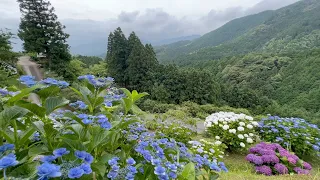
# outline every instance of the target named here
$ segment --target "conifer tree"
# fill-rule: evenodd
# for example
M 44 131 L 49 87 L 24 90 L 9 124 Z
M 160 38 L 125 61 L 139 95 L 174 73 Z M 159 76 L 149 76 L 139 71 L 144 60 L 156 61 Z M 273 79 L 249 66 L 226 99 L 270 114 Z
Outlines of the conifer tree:
M 126 61 L 128 57 L 127 49 L 128 50 L 127 44 L 127 40 L 120 27 L 119 27 L 113 32 L 115 33 L 109 35 L 108 44 L 107 60 L 108 68 L 108 74 L 113 77 L 114 77 L 116 82 L 121 86 L 127 87 L 125 80 Z
M 23 46 L 25 51 L 29 52 L 44 53 L 46 56 L 47 64 L 51 70 L 59 70 L 58 73 L 60 75 L 68 76 L 65 68 L 67 63 L 71 60 L 71 56 L 68 49 L 69 47 L 66 41 L 69 36 L 68 34 L 64 33 L 65 26 L 60 23 L 57 16 L 54 12 L 55 11 L 51 4 L 48 0 L 18 0 L 20 11 L 22 14 L 19 32 L 18 35 L 20 39 L 24 41 Z

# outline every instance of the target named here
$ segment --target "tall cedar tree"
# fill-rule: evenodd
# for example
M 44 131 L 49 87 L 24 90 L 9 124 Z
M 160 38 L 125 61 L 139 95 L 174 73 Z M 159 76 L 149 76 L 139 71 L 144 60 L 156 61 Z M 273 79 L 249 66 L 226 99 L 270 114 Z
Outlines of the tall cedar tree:
M 0 63 L 3 62 L 8 62 L 13 64 L 15 59 L 15 54 L 16 53 L 12 52 L 12 47 L 11 45 L 10 38 L 12 38 L 13 34 L 9 32 L 5 32 L 1 30 L 0 31 Z
M 107 65 L 108 63 L 108 74 L 113 77 L 114 77 L 116 81 L 119 85 L 123 87 L 127 87 L 127 85 L 125 79 L 126 61 L 128 57 L 128 51 L 127 53 L 128 48 L 127 44 L 127 40 L 120 27 L 119 27 L 112 33 L 110 33 L 108 40 Z
M 128 42 L 129 48 L 131 52 L 128 58 L 127 63 L 126 75 L 128 78 L 128 88 L 131 89 L 135 89 L 139 91 L 149 91 L 151 86 L 152 87 L 154 83 L 153 72 L 155 69 L 156 63 L 154 63 L 154 59 L 152 57 L 153 53 L 150 54 L 150 52 L 141 42 L 137 36 L 133 33 L 131 33 Z
M 55 11 L 50 2 L 46 0 L 18 0 L 20 8 L 22 14 L 19 32 L 18 35 L 20 39 L 24 41 L 23 46 L 25 51 L 29 52 L 44 53 L 46 56 L 47 62 L 46 62 L 50 69 L 55 70 L 59 75 L 68 76 L 67 72 L 66 65 L 71 59 L 71 56 L 69 52 L 69 47 L 66 41 L 69 36 L 68 34 L 64 33 L 65 26 L 60 23 L 57 16 L 54 12 Z

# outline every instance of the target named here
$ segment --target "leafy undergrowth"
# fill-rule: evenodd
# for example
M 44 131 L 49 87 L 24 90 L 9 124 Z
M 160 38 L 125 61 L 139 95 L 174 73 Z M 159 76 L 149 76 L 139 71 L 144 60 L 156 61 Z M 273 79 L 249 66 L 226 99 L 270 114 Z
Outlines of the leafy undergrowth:
M 310 161 L 313 166 L 312 175 L 309 176 L 305 175 L 297 175 L 275 176 L 270 176 L 270 177 L 262 175 L 255 174 L 253 170 L 253 166 L 246 161 L 245 159 L 245 155 L 237 154 L 230 154 L 229 156 L 225 156 L 224 161 L 230 172 L 226 173 L 222 173 L 220 179 L 223 180 L 235 179 L 240 180 L 319 180 L 320 178 L 320 165 L 319 160 L 313 160 L 305 159 Z

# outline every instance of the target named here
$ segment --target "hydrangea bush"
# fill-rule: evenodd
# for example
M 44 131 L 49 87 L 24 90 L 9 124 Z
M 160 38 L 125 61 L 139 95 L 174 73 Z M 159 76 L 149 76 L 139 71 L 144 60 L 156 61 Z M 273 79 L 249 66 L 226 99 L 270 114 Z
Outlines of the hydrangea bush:
M 216 159 L 221 160 L 224 156 L 224 150 L 227 148 L 225 144 L 221 143 L 222 142 L 218 140 L 214 142 L 210 142 L 203 139 L 200 139 L 200 141 L 191 141 L 187 142 L 191 145 L 191 148 L 190 148 L 192 152 L 205 156 L 207 156 L 212 159 Z
M 294 152 L 299 155 L 311 155 L 315 154 L 320 156 L 320 129 L 315 125 L 307 122 L 306 120 L 298 118 L 283 118 L 276 116 L 270 116 L 267 118 L 262 119 L 260 123 L 259 121 L 260 127 L 260 137 L 268 142 L 276 142 L 280 144 L 284 147 L 290 149 Z
M 141 111 L 134 103 L 147 94 L 123 89 L 112 90 L 113 78 L 98 78 L 91 75 L 79 76 L 81 86 L 72 87 L 66 82 L 49 78 L 45 80 L 37 81 L 32 76 L 23 76 L 19 80 L 28 87 L 14 94 L 7 92 L 2 93 L 7 98 L 4 110 L 0 112 L 0 143 L 7 143 L 0 147 L 0 169 L 3 173 L 3 178 L 32 179 L 122 179 L 132 180 L 137 179 L 176 179 L 180 180 L 189 179 L 216 179 L 220 171 L 228 171 L 223 162 L 206 154 L 194 153 L 183 143 L 176 140 L 174 138 L 148 131 L 141 120 L 136 114 Z M 60 88 L 70 88 L 82 98 L 72 104 L 65 98 L 60 96 Z M 30 93 L 36 93 L 40 99 L 40 104 L 32 103 L 26 100 Z M 63 109 L 70 104 L 72 110 Z M 9 151 L 15 152 L 16 156 Z
M 205 125 L 207 134 L 216 139 L 227 145 L 228 149 L 232 151 L 242 149 L 249 146 L 255 142 L 258 134 L 256 133 L 255 129 L 258 125 L 257 121 L 253 121 L 253 118 L 244 114 L 238 114 L 231 112 L 220 112 L 209 115 L 206 119 L 204 125 Z
M 257 173 L 269 176 L 273 175 L 292 174 L 292 173 L 299 174 L 309 174 L 312 167 L 309 163 L 305 162 L 293 153 L 291 153 L 280 145 L 275 143 L 268 143 L 262 142 L 253 147 L 248 151 L 251 153 L 246 156 L 246 160 L 251 163 L 255 166 L 255 170 Z

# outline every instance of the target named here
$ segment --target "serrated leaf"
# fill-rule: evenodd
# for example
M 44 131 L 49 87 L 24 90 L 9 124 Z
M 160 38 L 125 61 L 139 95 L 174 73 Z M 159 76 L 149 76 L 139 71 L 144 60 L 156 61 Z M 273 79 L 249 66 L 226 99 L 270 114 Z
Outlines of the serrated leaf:
M 10 98 L 7 102 L 8 104 L 12 104 L 17 101 L 22 99 L 23 98 L 27 96 L 33 91 L 36 89 L 41 87 L 41 85 L 35 85 L 35 86 L 21 90 L 22 91 L 18 94 Z
M 195 167 L 194 163 L 191 162 L 187 164 L 184 168 L 180 176 L 182 176 L 183 179 L 188 180 L 195 180 L 195 175 L 196 175 L 195 171 Z
M 51 97 L 47 99 L 46 99 L 45 103 L 46 113 L 48 115 L 54 111 L 55 110 L 68 104 L 69 104 L 69 100 L 66 99 L 61 97 Z
M 49 87 L 42 89 L 35 94 L 38 94 L 39 96 L 43 101 L 49 97 L 57 95 L 60 91 L 60 88 L 57 86 L 49 86 Z
M 132 95 L 130 91 L 125 88 L 120 88 L 120 90 L 122 90 L 125 94 L 127 98 L 132 99 Z
M 28 110 L 35 115 L 41 118 L 43 118 L 45 115 L 46 109 L 40 106 L 39 106 L 36 104 L 21 100 L 15 103 L 16 106 L 22 107 Z
M 96 163 L 93 163 L 91 164 L 92 170 L 98 174 L 102 177 L 104 177 L 104 176 L 106 172 L 106 167 L 103 163 L 99 163 L 100 162 Z
M 27 109 L 17 106 L 13 106 L 8 108 L 7 108 L 3 110 L 0 114 L 0 127 L 6 127 L 6 126 L 11 120 L 15 120 L 17 118 L 22 117 L 28 113 L 29 111 Z
M 28 128 L 26 131 L 24 131 L 20 138 L 19 143 L 20 144 L 22 145 L 26 143 L 29 138 L 34 134 L 35 130 L 33 127 Z

